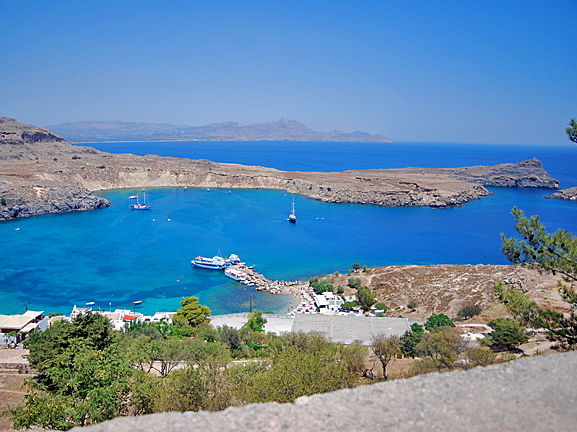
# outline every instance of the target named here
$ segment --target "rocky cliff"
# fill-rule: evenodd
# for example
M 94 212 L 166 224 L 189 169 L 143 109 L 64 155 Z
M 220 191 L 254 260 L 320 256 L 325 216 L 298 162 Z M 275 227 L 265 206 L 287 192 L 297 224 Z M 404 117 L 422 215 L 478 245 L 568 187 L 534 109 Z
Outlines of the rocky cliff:
M 74 146 L 46 130 L 18 123 L 14 120 L 3 118 L 0 125 L 0 219 L 74 210 L 86 210 L 110 205 L 107 201 L 92 195 L 93 190 L 138 187 L 178 187 L 280 189 L 326 202 L 372 204 L 383 206 L 428 206 L 438 208 L 457 206 L 490 194 L 483 185 L 515 187 L 557 187 L 558 182 L 550 178 L 538 160 L 487 167 L 423 169 L 419 168 L 373 170 L 357 170 L 333 173 L 291 172 L 268 168 L 148 155 L 108 154 L 89 147 Z
M 535 158 L 514 164 L 502 164 L 494 166 L 481 166 L 467 167 L 453 170 L 453 176 L 458 179 L 473 183 L 481 184 L 485 186 L 504 187 L 552 188 L 557 189 L 559 186 L 559 182 L 548 175 L 545 170 L 541 162 Z

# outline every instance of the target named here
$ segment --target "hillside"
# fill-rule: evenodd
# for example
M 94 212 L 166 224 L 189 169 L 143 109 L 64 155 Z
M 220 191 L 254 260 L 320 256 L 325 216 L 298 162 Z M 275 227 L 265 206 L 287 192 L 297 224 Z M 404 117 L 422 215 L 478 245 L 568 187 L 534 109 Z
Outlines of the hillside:
M 47 127 L 51 130 L 60 135 L 70 142 L 132 141 L 160 141 L 164 140 L 207 141 L 253 141 L 274 140 L 303 141 L 392 142 L 382 135 L 372 135 L 365 132 L 357 131 L 349 134 L 338 130 L 327 132 L 316 132 L 300 122 L 284 118 L 278 121 L 245 125 L 235 122 L 226 122 L 200 126 L 179 126 L 168 124 L 134 123 L 115 121 L 101 122 L 93 121 L 64 123 Z

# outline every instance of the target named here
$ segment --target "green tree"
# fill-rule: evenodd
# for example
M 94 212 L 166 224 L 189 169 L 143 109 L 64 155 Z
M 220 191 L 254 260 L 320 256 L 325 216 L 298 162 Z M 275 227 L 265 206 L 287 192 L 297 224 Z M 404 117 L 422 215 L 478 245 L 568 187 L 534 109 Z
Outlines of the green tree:
M 356 263 L 352 265 L 353 269 L 358 271 L 361 267 L 361 265 L 357 263 Z
M 383 310 L 381 311 L 385 312 L 389 309 L 388 308 L 386 304 L 381 302 L 377 302 L 375 306 L 377 310 Z
M 66 430 L 76 426 L 85 426 L 127 414 L 129 410 L 129 380 L 134 371 L 118 348 L 118 343 L 109 320 L 100 314 L 82 314 L 70 323 L 65 321 L 57 322 L 40 336 L 35 337 L 30 344 L 29 364 L 40 374 L 27 381 L 28 393 L 25 397 L 25 405 L 10 410 L 10 416 L 16 429 L 33 427 Z
M 517 237 L 507 238 L 505 234 L 501 234 L 503 252 L 510 261 L 519 264 L 542 271 L 561 274 L 570 281 L 577 282 L 577 238 L 565 230 L 561 229 L 552 234 L 547 232 L 545 228 L 539 221 L 539 216 L 535 215 L 528 218 L 517 207 L 513 207 L 512 213 L 516 220 L 515 230 L 525 239 L 520 241 Z
M 576 121 L 573 117 L 568 124 L 569 127 L 566 128 L 566 135 L 567 133 L 569 139 L 574 142 L 577 143 L 577 123 Z
M 457 317 L 461 319 L 465 319 L 471 318 L 480 314 L 482 311 L 481 307 L 477 305 L 468 305 L 464 307 L 457 313 Z
M 349 278 L 348 281 L 349 286 L 354 289 L 358 289 L 361 285 L 361 279 L 359 278 Z
M 328 392 L 344 388 L 350 388 L 357 385 L 356 372 L 349 369 L 350 364 L 343 360 L 339 347 L 334 344 L 330 344 L 324 335 L 313 332 L 309 333 L 295 332 L 279 338 L 282 345 L 275 355 L 269 368 L 256 376 L 247 390 L 248 402 L 264 402 L 275 401 L 280 403 L 293 402 L 297 397 Z
M 434 314 L 429 318 L 425 324 L 425 328 L 430 331 L 438 329 L 442 327 L 455 327 L 454 323 L 450 319 L 447 315 L 443 314 Z
M 356 307 L 358 306 L 357 302 L 346 302 L 342 304 L 341 308 L 344 310 L 352 310 Z
M 506 287 L 498 280 L 493 287 L 495 292 L 521 324 L 546 329 L 548 339 L 557 343 L 556 348 L 566 350 L 576 349 L 577 345 L 577 316 L 573 307 L 577 304 L 577 293 L 572 285 L 577 281 L 577 238 L 565 230 L 561 229 L 552 234 L 546 231 L 536 215 L 527 218 L 522 211 L 514 207 L 512 213 L 516 220 L 515 229 L 524 239 L 508 238 L 501 233 L 503 251 L 509 260 L 515 263 L 544 272 L 549 272 L 562 275 L 565 282 L 559 282 L 561 298 L 572 306 L 571 312 L 566 314 L 544 307 L 539 306 L 534 302 L 527 299 L 522 292 L 512 287 Z
M 334 292 L 334 286 L 327 280 L 319 280 L 317 277 L 316 280 L 311 281 L 309 280 L 310 285 L 317 294 L 321 294 L 325 292 Z M 316 278 L 312 278 L 310 279 L 314 279 Z
M 460 353 L 465 349 L 466 344 L 458 333 L 449 327 L 442 327 L 429 333 L 424 333 L 421 340 L 415 349 L 421 356 L 426 356 L 438 362 L 439 367 L 450 370 L 455 367 L 455 363 Z
M 497 318 L 489 321 L 487 324 L 495 330 L 491 334 L 491 338 L 494 344 L 510 348 L 516 347 L 520 344 L 527 342 L 529 338 L 525 335 L 521 326 L 516 322 L 508 318 Z
M 367 355 L 367 347 L 363 345 L 361 341 L 354 341 L 352 344 L 343 346 L 342 345 L 340 354 L 347 367 L 348 371 L 354 374 L 363 376 L 367 376 L 368 369 L 367 368 L 365 362 Z
M 400 349 L 403 355 L 413 358 L 417 356 L 416 348 L 422 338 L 422 334 L 424 333 L 424 329 L 420 324 L 415 323 L 411 325 L 411 329 L 403 334 L 400 339 L 401 343 Z
M 125 324 L 123 331 L 125 335 L 130 337 L 135 338 L 141 335 L 147 336 L 151 339 L 162 339 L 163 336 L 153 323 L 146 322 L 142 322 L 137 320 L 133 320 Z
M 207 306 L 199 304 L 199 301 L 197 297 L 192 296 L 186 298 L 180 302 L 182 308 L 177 310 L 177 312 L 173 318 L 173 322 L 183 322 L 194 327 L 202 323 L 207 317 L 211 315 L 211 310 Z
M 219 331 L 220 341 L 228 346 L 229 349 L 233 358 L 246 357 L 248 353 L 246 346 L 243 342 L 241 338 L 238 330 L 232 327 L 225 325 L 221 326 L 223 327 L 219 327 Z
M 376 303 L 376 298 L 372 291 L 368 287 L 362 286 L 358 288 L 356 295 L 358 305 L 365 311 L 370 310 L 372 305 Z
M 147 372 L 141 370 L 137 370 L 132 375 L 129 382 L 130 394 L 130 415 L 144 415 L 154 413 L 156 405 L 157 405 L 159 392 L 161 391 L 163 380 Z
M 372 337 L 371 342 L 371 349 L 381 363 L 383 371 L 383 378 L 386 382 L 388 375 L 386 369 L 391 360 L 395 357 L 400 350 L 401 343 L 399 337 L 394 335 L 388 336 L 382 332 Z
M 158 372 L 161 376 L 165 377 L 180 364 L 188 360 L 190 356 L 190 351 L 186 345 L 182 341 L 177 338 L 169 338 L 166 340 L 154 340 L 149 343 L 147 347 L 150 354 L 150 367 Z
M 248 321 L 243 325 L 254 331 L 259 332 L 263 332 L 264 326 L 268 321 L 262 316 L 262 311 L 255 310 L 249 313 L 248 317 Z
M 160 382 L 161 386 L 158 390 L 157 396 L 153 406 L 154 412 L 162 412 L 177 411 L 181 412 L 192 411 L 198 411 L 203 408 L 205 395 L 203 382 L 198 369 L 193 367 L 189 367 L 180 370 L 176 370 L 166 378 Z

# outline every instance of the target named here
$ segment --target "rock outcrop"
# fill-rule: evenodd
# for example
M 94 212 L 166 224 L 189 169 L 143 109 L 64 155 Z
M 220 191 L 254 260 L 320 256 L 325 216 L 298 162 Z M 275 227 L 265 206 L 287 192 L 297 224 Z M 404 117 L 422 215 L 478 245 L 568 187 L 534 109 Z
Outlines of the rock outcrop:
M 560 199 L 576 201 L 577 201 L 577 187 L 573 187 L 568 189 L 560 190 L 551 195 L 545 198 Z
M 78 211 L 91 210 L 109 206 L 110 204 L 108 200 L 94 195 L 85 189 L 80 188 L 68 185 L 62 185 L 52 182 L 41 182 L 33 182 L 29 187 L 11 188 L 7 188 L 0 184 L 0 220 L 13 219 L 13 218 L 35 216 L 53 213 L 60 213 L 72 211 Z
M 458 179 L 473 183 L 477 183 L 486 186 L 502 187 L 547 188 L 552 188 L 557 189 L 559 186 L 559 182 L 548 175 L 545 170 L 541 162 L 535 158 L 514 164 L 502 164 L 494 166 L 481 166 L 467 167 L 453 170 L 453 176 Z
M 421 168 L 358 170 L 332 173 L 316 172 L 291 172 L 262 167 L 148 155 L 112 154 L 98 151 L 92 148 L 72 145 L 47 130 L 21 124 L 12 119 L 2 118 L 0 122 L 0 199 L 6 208 L 0 212 L 0 219 L 74 210 L 85 210 L 110 205 L 107 201 L 94 196 L 91 192 L 104 189 L 143 187 L 177 187 L 279 189 L 325 202 L 371 204 L 390 207 L 401 206 L 429 206 L 435 208 L 459 206 L 478 198 L 492 194 L 483 186 L 528 187 L 558 187 L 558 182 L 550 177 L 537 160 L 487 167 L 455 168 Z

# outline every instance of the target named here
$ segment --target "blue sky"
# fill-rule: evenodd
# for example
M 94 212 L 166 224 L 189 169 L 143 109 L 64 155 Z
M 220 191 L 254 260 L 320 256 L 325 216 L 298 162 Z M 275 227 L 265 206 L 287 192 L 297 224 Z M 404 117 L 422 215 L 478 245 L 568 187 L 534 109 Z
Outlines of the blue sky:
M 380 133 L 396 141 L 526 144 L 570 144 L 563 131 L 570 118 L 577 117 L 577 1 L 363 1 L 167 1 L 63 1 L 1 0 L 0 13 L 0 115 L 40 126 L 80 120 L 109 120 L 198 125 L 234 120 L 244 124 L 273 121 L 285 117 L 297 120 L 318 131 L 340 130 Z

